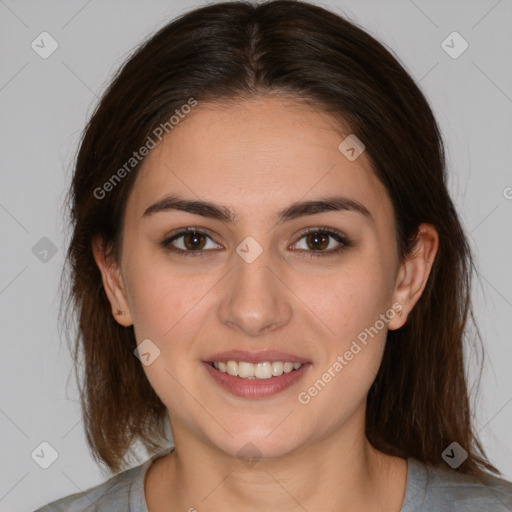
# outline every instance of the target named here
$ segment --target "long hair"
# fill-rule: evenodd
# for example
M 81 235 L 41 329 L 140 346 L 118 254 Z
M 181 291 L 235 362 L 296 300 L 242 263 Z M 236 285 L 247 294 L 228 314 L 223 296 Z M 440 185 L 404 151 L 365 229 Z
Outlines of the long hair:
M 134 442 L 139 441 L 150 451 L 157 449 L 165 438 L 166 407 L 153 390 L 134 351 L 136 344 L 133 327 L 122 327 L 114 319 L 92 251 L 92 237 L 100 235 L 105 247 L 119 262 L 124 211 L 141 163 L 132 159 L 134 152 L 153 137 L 157 128 L 168 120 L 192 98 L 200 106 L 202 102 L 242 101 L 257 95 L 277 95 L 305 102 L 328 114 L 364 142 L 375 175 L 383 183 L 392 201 L 400 261 L 412 251 L 420 222 L 431 223 L 439 233 L 439 248 L 424 292 L 401 329 L 389 332 L 382 363 L 367 398 L 366 434 L 371 444 L 385 453 L 414 458 L 430 464 L 440 464 L 442 451 L 455 440 L 470 454 L 458 471 L 482 476 L 485 471 L 500 472 L 489 463 L 473 429 L 463 355 L 468 319 L 474 322 L 470 293 L 474 265 L 467 239 L 447 189 L 443 141 L 431 108 L 417 85 L 390 51 L 354 23 L 326 9 L 301 1 L 280 0 L 257 4 L 239 1 L 205 6 L 189 12 L 172 21 L 138 47 L 113 77 L 82 134 L 68 198 L 72 234 L 64 271 L 70 276 L 66 297 L 67 313 L 76 320 L 77 330 L 73 352 L 88 443 L 96 460 L 104 463 L 114 472 L 122 468 Z

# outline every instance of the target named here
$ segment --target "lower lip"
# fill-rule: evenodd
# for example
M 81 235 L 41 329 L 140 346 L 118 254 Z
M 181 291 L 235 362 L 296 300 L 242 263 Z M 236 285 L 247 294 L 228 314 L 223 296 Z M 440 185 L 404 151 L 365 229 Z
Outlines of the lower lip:
M 302 378 L 311 365 L 311 363 L 305 363 L 298 369 L 288 373 L 284 373 L 280 376 L 267 379 L 250 379 L 237 377 L 230 375 L 226 372 L 222 372 L 216 369 L 206 362 L 202 362 L 208 372 L 219 385 L 231 393 L 237 396 L 256 399 L 269 397 L 283 391 L 291 386 Z

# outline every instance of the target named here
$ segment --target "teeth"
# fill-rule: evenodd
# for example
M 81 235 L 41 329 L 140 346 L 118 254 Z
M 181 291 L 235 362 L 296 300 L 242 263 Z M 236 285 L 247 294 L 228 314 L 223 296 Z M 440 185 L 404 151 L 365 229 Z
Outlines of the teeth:
M 274 376 L 278 376 L 282 375 L 283 371 L 284 363 L 280 362 L 275 362 L 273 363 L 272 364 L 272 375 Z
M 216 369 L 229 375 L 236 376 L 247 379 L 267 379 L 279 376 L 285 373 L 290 373 L 291 371 L 299 369 L 302 365 L 302 363 L 283 362 L 279 361 L 271 362 L 262 362 L 255 364 L 247 362 L 227 361 L 228 362 L 216 361 L 212 363 Z
M 253 364 L 251 363 L 243 362 L 239 362 L 238 365 L 238 376 L 242 378 L 254 377 L 255 375 L 255 368 Z
M 228 361 L 226 364 L 226 370 L 228 374 L 234 376 L 238 376 L 238 365 L 236 362 L 232 361 Z
M 272 363 L 268 362 L 263 362 L 257 364 L 254 369 L 254 376 L 259 379 L 268 379 L 272 377 L 273 376 L 272 371 Z

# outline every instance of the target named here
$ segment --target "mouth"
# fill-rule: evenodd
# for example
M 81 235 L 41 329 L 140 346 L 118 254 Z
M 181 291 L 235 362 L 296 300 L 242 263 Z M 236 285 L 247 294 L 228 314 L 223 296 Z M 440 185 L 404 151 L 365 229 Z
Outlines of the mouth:
M 275 378 L 288 373 L 298 370 L 304 363 L 284 361 L 265 361 L 254 364 L 250 362 L 228 360 L 230 361 L 213 361 L 209 362 L 210 366 L 223 373 L 226 373 L 234 377 L 238 377 L 244 379 L 258 379 L 262 380 Z
M 270 361 L 263 361 L 256 363 L 230 360 L 226 361 L 216 360 L 218 361 L 203 361 L 202 364 L 212 379 L 222 390 L 239 397 L 253 399 L 263 399 L 278 394 L 291 387 L 304 377 L 312 365 L 310 362 Z

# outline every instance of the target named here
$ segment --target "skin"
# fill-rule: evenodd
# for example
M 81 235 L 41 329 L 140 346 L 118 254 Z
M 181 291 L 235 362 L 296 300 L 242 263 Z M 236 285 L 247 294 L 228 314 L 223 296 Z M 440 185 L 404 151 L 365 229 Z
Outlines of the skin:
M 350 162 L 337 148 L 350 131 L 341 134 L 330 117 L 291 99 L 260 97 L 229 104 L 199 104 L 147 157 L 127 202 L 120 263 L 104 253 L 98 240 L 93 241 L 94 252 L 113 311 L 124 311 L 114 318 L 125 327 L 133 324 L 138 344 L 147 337 L 160 349 L 160 356 L 143 370 L 168 411 L 177 451 L 155 461 L 147 472 L 145 491 L 149 512 L 195 509 L 200 512 L 232 510 L 329 511 L 364 511 L 400 511 L 406 484 L 407 460 L 382 454 L 371 446 L 364 435 L 365 400 L 381 361 L 387 330 L 400 328 L 423 291 L 439 244 L 435 227 L 422 223 L 414 255 L 402 262 L 398 259 L 392 203 L 382 184 L 375 177 L 365 153 Z M 200 364 L 209 354 L 230 349 L 271 349 L 289 352 L 313 362 L 304 378 L 285 391 L 264 399 L 239 398 L 221 389 Z M 350 346 L 359 333 L 373 324 L 397 302 L 404 308 L 305 406 L 296 399 L 299 393 L 307 390 Z M 226 223 L 185 212 L 165 211 L 142 218 L 147 207 L 170 193 L 189 199 L 206 200 L 229 207 L 238 216 L 235 223 Z M 294 202 L 322 198 L 338 194 L 362 203 L 371 212 L 371 219 L 355 211 L 331 211 L 306 216 L 276 225 L 276 213 Z M 179 256 L 158 245 L 179 228 L 198 227 L 210 232 L 203 245 L 204 257 Z M 353 242 L 342 253 L 307 258 L 318 246 L 302 236 L 305 230 L 322 226 L 339 230 Z M 250 235 L 263 247 L 261 255 L 249 265 L 236 252 L 237 246 Z M 258 447 L 262 457 L 249 467 L 236 455 L 249 442 Z M 333 237 L 324 252 L 340 245 Z M 173 244 L 185 250 L 183 236 Z

